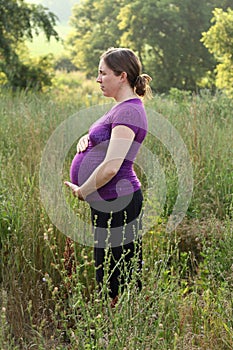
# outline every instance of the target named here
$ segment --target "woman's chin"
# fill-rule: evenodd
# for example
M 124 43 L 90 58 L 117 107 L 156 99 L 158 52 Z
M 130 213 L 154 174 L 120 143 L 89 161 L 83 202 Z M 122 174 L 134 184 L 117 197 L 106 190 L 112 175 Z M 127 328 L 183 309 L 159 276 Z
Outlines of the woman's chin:
M 113 98 L 115 97 L 113 95 L 108 93 L 104 91 L 102 92 L 104 97 Z

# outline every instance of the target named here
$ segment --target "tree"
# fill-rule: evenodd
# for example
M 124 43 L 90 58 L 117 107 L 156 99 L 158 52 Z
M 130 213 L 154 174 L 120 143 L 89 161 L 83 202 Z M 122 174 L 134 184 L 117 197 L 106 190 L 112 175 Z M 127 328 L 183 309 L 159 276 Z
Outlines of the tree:
M 86 0 L 74 7 L 73 11 L 73 15 L 71 19 L 71 24 L 74 29 L 68 40 L 68 45 L 71 51 L 71 55 L 73 62 L 79 69 L 84 70 L 87 74 L 87 76 L 92 76 L 96 75 L 100 56 L 104 50 L 114 46 L 119 46 L 121 34 L 121 31 L 118 27 L 117 16 L 120 10 L 120 6 L 121 0 Z
M 208 28 L 208 22 L 211 16 L 211 5 L 207 2 L 200 0 L 186 0 L 185 2 L 181 0 L 164 0 L 160 1 L 152 0 L 146 0 L 142 2 L 138 0 L 124 6 L 119 16 L 121 20 L 120 27 L 124 32 L 122 39 L 122 44 L 129 46 L 142 53 L 144 65 L 154 79 L 154 88 L 160 92 L 166 91 L 172 87 L 188 90 L 197 90 L 198 82 L 207 71 L 213 69 L 215 62 L 205 47 L 200 43 L 201 33 L 205 28 Z
M 72 23 L 74 30 L 70 39 L 70 45 L 74 62 L 77 67 L 86 71 L 89 76 L 95 75 L 100 55 L 106 48 L 113 46 L 126 46 L 132 48 L 139 56 L 143 65 L 143 69 L 153 77 L 152 86 L 157 92 L 165 92 L 172 88 L 196 91 L 200 87 L 204 77 L 211 75 L 216 65 L 216 59 L 201 42 L 202 33 L 208 29 L 213 9 L 221 2 L 225 8 L 232 0 L 172 0 L 115 0 L 84 0 L 74 8 Z
M 28 4 L 21 0 L 0 0 L 0 69 L 5 75 L 10 86 L 14 89 L 19 88 L 36 87 L 41 90 L 43 83 L 48 84 L 50 83 L 49 78 L 42 69 L 46 66 L 33 65 L 31 61 L 28 65 L 20 57 L 20 48 L 27 38 L 28 39 L 32 40 L 34 35 L 38 35 L 41 30 L 45 33 L 47 40 L 54 36 L 58 41 L 59 38 L 57 33 L 54 28 L 56 21 L 56 16 L 41 5 Z M 40 64 L 43 64 L 47 59 L 43 58 Z
M 224 89 L 229 96 L 233 97 L 233 11 L 229 7 L 227 11 L 223 11 L 221 8 L 216 8 L 213 12 L 213 17 L 211 21 L 213 24 L 208 31 L 203 33 L 203 38 L 202 40 L 204 44 L 208 49 L 215 57 L 218 62 L 216 69 L 217 76 L 216 77 L 216 86 L 221 89 Z

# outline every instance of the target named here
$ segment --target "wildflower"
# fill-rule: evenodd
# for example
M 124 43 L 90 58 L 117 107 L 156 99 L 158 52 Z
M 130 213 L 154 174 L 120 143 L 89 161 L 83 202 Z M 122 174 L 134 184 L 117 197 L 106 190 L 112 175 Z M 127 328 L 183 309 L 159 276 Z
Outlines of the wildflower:
M 43 282 L 47 282 L 49 278 L 49 274 L 47 272 L 44 277 L 42 279 Z
M 53 294 L 56 294 L 58 291 L 58 287 L 54 287 Z

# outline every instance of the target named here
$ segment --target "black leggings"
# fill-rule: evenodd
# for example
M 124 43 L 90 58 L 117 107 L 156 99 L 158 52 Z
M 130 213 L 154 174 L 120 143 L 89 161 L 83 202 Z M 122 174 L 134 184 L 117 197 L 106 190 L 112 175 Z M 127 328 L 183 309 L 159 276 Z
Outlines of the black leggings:
M 92 222 L 94 230 L 94 237 L 95 241 L 94 252 L 94 256 L 96 271 L 96 280 L 100 288 L 103 284 L 105 260 L 109 261 L 108 281 L 110 290 L 109 294 L 111 298 L 115 298 L 119 292 L 119 286 L 121 286 L 121 291 L 123 291 L 125 283 L 128 283 L 132 277 L 132 270 L 136 268 L 138 275 L 136 283 L 139 290 L 141 289 L 141 283 L 140 276 L 142 265 L 142 241 L 139 231 L 142 227 L 141 219 L 143 198 L 141 189 L 128 196 L 122 197 L 115 208 L 111 206 L 112 201 L 108 201 L 106 208 L 100 207 L 96 201 L 91 208 Z M 109 211 L 108 207 L 109 202 Z

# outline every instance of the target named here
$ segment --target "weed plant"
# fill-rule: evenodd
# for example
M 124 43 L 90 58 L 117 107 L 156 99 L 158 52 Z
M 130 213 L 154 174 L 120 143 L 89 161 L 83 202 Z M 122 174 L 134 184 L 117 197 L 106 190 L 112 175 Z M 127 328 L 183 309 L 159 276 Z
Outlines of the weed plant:
M 40 200 L 39 183 L 39 171 L 42 152 L 50 135 L 60 123 L 81 108 L 104 102 L 91 82 L 87 81 L 78 73 L 69 87 L 58 82 L 56 89 L 43 94 L 17 93 L 13 96 L 7 91 L 1 91 L 0 116 L 1 179 L 0 184 L 0 250 L 1 268 L 0 281 L 1 302 L 0 348 L 4 350 L 19 349 L 59 350 L 68 349 L 77 349 L 174 350 L 229 350 L 233 348 L 233 311 L 232 208 L 233 180 L 232 152 L 233 144 L 232 101 L 219 93 L 212 97 L 207 91 L 194 96 L 173 90 L 169 96 L 157 96 L 147 105 L 165 116 L 176 128 L 182 137 L 190 153 L 194 172 L 194 194 L 186 217 L 173 233 L 166 232 L 165 227 L 168 216 L 174 203 L 177 191 L 176 175 L 174 165 L 168 151 L 156 140 L 147 138 L 147 146 L 156 152 L 165 170 L 167 185 L 167 200 L 161 217 L 155 218 L 153 227 L 143 235 L 143 287 L 141 292 L 135 291 L 135 282 L 138 277 L 135 268 L 132 281 L 125 288 L 115 309 L 110 309 L 106 276 L 102 294 L 107 297 L 101 297 L 95 283 L 92 249 L 67 239 L 51 222 Z M 79 215 L 89 215 L 87 207 L 68 198 Z M 142 183 L 146 187 L 145 173 Z M 67 168 L 63 177 L 69 176 Z M 66 164 L 68 168 L 70 157 Z

